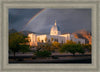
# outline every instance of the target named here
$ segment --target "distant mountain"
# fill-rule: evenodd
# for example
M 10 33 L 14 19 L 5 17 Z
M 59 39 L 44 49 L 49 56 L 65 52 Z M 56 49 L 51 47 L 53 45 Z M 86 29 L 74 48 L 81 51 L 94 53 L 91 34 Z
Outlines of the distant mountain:
M 21 31 L 18 33 L 24 34 L 26 37 L 29 33 L 33 33 L 36 34 L 35 32 L 27 31 Z M 9 34 L 18 32 L 14 29 L 10 29 L 9 32 Z
M 46 34 L 48 33 L 38 33 L 30 31 L 20 31 L 20 33 L 24 34 L 26 36 L 30 33 L 39 34 L 37 35 Z
M 18 33 L 24 34 L 26 36 L 30 33 L 39 34 L 37 35 L 46 34 L 44 33 L 38 33 L 30 31 L 21 31 Z M 18 32 L 14 29 L 10 29 L 9 32 L 9 34 Z
M 9 34 L 17 32 L 15 29 L 10 29 L 9 32 Z
M 32 33 L 37 34 L 35 32 L 27 31 L 20 31 L 20 33 L 24 34 L 26 36 L 30 33 Z
M 76 38 L 80 38 L 85 39 L 85 42 L 91 44 L 92 37 L 90 32 L 89 32 L 85 30 L 81 30 L 77 31 L 73 33 L 72 33 L 75 37 Z

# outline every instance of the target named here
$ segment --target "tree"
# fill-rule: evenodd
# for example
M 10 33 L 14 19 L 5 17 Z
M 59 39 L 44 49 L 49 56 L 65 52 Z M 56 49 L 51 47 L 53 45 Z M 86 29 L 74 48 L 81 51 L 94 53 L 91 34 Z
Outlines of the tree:
M 75 55 L 76 51 L 77 52 L 75 48 L 73 46 L 69 48 L 68 51 L 74 55 Z M 70 44 L 70 46 L 71 46 L 71 45 Z
M 38 57 L 49 57 L 51 54 L 51 52 L 45 50 L 43 51 L 39 51 L 35 52 L 35 55 Z
M 20 46 L 20 51 L 24 53 L 30 51 L 29 46 L 30 45 L 20 45 L 21 47 Z
M 77 51 L 79 53 L 84 54 L 85 52 L 86 51 L 82 48 L 78 48 Z
M 76 44 L 63 44 L 61 48 L 60 47 L 60 52 L 69 52 L 73 54 L 74 56 L 76 52 L 77 52 L 76 49 Z
M 54 50 L 59 51 L 61 47 L 61 44 L 56 41 L 55 40 L 52 44 L 52 45 L 54 48 Z
M 44 45 L 43 44 L 39 44 L 36 48 L 34 52 L 41 51 L 39 50 L 44 50 Z
M 25 44 L 29 41 L 25 39 L 27 37 L 22 34 L 17 32 L 15 33 L 11 33 L 9 36 L 9 50 L 13 52 L 14 53 L 14 57 L 15 57 L 15 53 L 19 51 L 20 51 L 20 50 L 22 46 L 21 45 Z
M 45 43 L 44 46 L 44 50 L 50 51 L 54 51 L 53 50 L 51 43 Z
M 60 52 L 68 52 L 69 45 L 67 44 L 63 44 L 61 48 L 60 47 Z
M 77 43 L 71 40 L 67 40 L 67 42 L 66 40 L 67 44 L 75 44 Z
M 50 43 L 45 43 L 43 44 L 39 44 L 37 47 L 36 51 L 45 51 L 43 50 L 50 51 L 54 51 L 54 46 Z
M 56 41 L 55 40 L 52 44 L 55 48 L 59 48 L 60 47 L 60 43 L 59 43 Z
M 81 44 L 76 44 L 77 46 L 76 47 L 76 51 L 79 53 L 84 54 L 85 52 L 85 51 Z
M 60 49 L 61 52 L 69 52 L 73 54 L 74 56 L 76 52 L 84 54 L 85 50 L 83 48 L 81 44 L 63 44 L 61 48 Z
M 82 45 L 84 49 L 89 50 L 87 51 L 91 52 L 91 44 L 84 44 Z

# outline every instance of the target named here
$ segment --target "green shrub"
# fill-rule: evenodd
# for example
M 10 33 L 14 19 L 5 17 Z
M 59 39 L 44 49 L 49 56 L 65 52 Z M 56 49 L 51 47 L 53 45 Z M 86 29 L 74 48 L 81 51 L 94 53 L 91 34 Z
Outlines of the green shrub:
M 76 52 L 84 54 L 85 52 L 85 51 L 81 44 L 63 44 L 61 48 L 60 47 L 60 52 L 69 52 L 73 54 L 74 56 Z
M 51 54 L 51 52 L 47 51 L 38 51 L 34 54 L 38 57 L 49 57 Z

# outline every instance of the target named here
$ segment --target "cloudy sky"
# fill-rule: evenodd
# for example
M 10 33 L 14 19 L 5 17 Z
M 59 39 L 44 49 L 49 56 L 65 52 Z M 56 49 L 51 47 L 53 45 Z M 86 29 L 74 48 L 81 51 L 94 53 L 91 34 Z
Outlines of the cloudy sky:
M 74 32 L 78 30 L 84 29 L 90 32 L 91 32 L 91 9 L 41 9 L 37 8 L 39 9 L 9 9 L 9 29 L 14 29 L 18 31 L 24 31 L 22 30 L 29 31 L 40 33 L 49 33 L 51 28 L 54 24 L 55 20 L 56 20 L 57 24 L 59 27 L 62 33 L 70 33 Z

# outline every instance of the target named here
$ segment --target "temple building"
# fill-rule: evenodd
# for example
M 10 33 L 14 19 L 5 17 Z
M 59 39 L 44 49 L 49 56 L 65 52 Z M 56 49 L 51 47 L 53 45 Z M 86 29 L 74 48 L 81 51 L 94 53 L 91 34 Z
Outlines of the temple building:
M 30 43 L 29 41 L 30 46 L 36 46 L 40 43 L 43 43 L 56 41 L 60 43 L 66 43 L 68 39 L 69 40 L 73 40 L 71 41 L 82 44 L 85 44 L 85 39 L 77 38 L 74 37 L 74 35 L 67 33 L 69 34 L 61 34 L 60 28 L 57 26 L 56 21 L 55 22 L 50 31 L 50 35 L 45 35 L 47 34 L 40 35 L 32 33 L 28 34 L 28 36 L 30 40 L 29 39 Z

